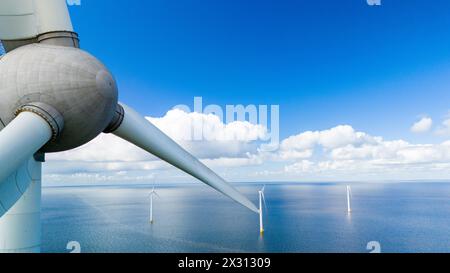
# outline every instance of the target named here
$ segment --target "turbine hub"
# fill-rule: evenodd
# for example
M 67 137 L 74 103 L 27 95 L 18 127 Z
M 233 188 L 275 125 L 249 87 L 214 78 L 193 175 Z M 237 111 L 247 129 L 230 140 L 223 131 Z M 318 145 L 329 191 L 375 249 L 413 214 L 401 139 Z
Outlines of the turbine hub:
M 13 50 L 0 59 L 0 130 L 14 119 L 15 115 L 21 111 L 37 111 L 45 116 L 54 131 L 54 139 L 42 148 L 41 152 L 57 152 L 76 148 L 90 141 L 107 128 L 114 116 L 118 98 L 117 86 L 113 76 L 103 64 L 91 55 L 77 48 L 40 44 L 31 44 Z

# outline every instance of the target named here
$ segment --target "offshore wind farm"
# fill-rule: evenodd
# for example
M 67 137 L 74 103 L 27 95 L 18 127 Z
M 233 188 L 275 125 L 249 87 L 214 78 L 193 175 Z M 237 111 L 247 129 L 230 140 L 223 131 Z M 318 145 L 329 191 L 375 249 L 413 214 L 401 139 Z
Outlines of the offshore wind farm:
M 265 190 L 268 208 L 264 213 L 264 236 L 259 235 L 259 215 L 235 206 L 219 195 L 212 194 L 212 190 L 197 184 L 179 184 L 163 183 L 157 189 L 162 198 L 158 199 L 154 212 L 155 222 L 151 225 L 148 220 L 148 192 L 152 189 L 152 185 L 81 186 L 67 187 L 43 187 L 43 252 L 68 253 L 65 246 L 72 241 L 79 242 L 83 252 L 92 253 L 101 252 L 114 253 L 118 252 L 145 253 L 244 253 L 248 252 L 269 253 L 371 253 L 370 246 L 375 242 L 380 245 L 383 253 L 395 253 L 450 252 L 450 219 L 447 214 L 450 209 L 450 184 L 426 182 L 420 183 L 352 183 L 352 188 L 357 194 L 352 199 L 354 208 L 351 214 L 347 214 L 346 183 L 296 183 L 275 182 L 266 184 Z M 261 188 L 261 183 L 237 183 L 237 188 L 257 204 L 259 199 L 258 192 Z

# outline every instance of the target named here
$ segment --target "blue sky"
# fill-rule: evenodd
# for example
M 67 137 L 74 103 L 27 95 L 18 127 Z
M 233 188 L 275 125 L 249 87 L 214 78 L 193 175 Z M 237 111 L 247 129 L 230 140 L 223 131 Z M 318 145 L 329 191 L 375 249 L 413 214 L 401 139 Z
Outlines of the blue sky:
M 121 99 L 135 106 L 140 111 L 151 116 L 162 116 L 169 108 L 181 103 L 192 103 L 194 96 L 203 96 L 205 103 L 226 104 L 281 104 L 281 135 L 286 137 L 302 130 L 321 129 L 338 124 L 351 124 L 359 129 L 389 137 L 405 137 L 411 122 L 420 114 L 444 116 L 449 107 L 450 95 L 448 73 L 450 69 L 450 1 L 383 1 L 382 7 L 369 7 L 364 0 L 341 1 L 317 0 L 313 1 L 219 0 L 210 1 L 190 0 L 115 1 L 97 0 L 83 0 L 81 7 L 71 7 L 73 22 L 81 37 L 82 47 L 100 58 L 114 72 L 119 83 Z
M 310 157 L 298 154 L 321 147 L 330 156 L 320 166 L 335 170 L 345 160 L 364 157 L 365 163 L 377 167 L 388 164 L 417 164 L 435 164 L 413 176 L 392 175 L 392 179 L 442 177 L 450 168 L 450 149 L 443 152 L 450 144 L 440 145 L 450 138 L 450 103 L 450 1 L 400 0 L 383 0 L 380 7 L 368 6 L 365 0 L 268 1 L 264 0 L 178 0 L 126 1 L 82 0 L 82 5 L 70 7 L 74 28 L 80 34 L 82 48 L 92 53 L 105 63 L 116 76 L 120 90 L 120 99 L 147 116 L 164 117 L 169 109 L 178 104 L 192 105 L 195 96 L 202 96 L 205 104 L 257 104 L 280 105 L 281 139 L 295 139 L 285 143 L 286 152 L 295 150 L 296 156 L 279 155 L 277 160 L 264 163 L 252 169 L 256 173 L 273 169 L 273 177 L 277 177 L 276 165 L 285 171 L 293 167 L 306 171 L 320 154 Z M 326 130 L 351 139 L 340 146 L 323 143 L 328 134 Z M 434 122 L 419 133 L 411 132 L 411 126 L 424 117 L 428 117 Z M 298 148 L 310 136 L 301 134 L 306 131 L 324 132 L 314 136 L 313 147 Z M 284 164 L 279 162 L 279 158 L 290 158 L 289 162 Z M 401 146 L 389 141 L 405 141 Z M 428 175 L 433 169 L 436 176 Z M 384 138 L 375 140 L 371 136 Z

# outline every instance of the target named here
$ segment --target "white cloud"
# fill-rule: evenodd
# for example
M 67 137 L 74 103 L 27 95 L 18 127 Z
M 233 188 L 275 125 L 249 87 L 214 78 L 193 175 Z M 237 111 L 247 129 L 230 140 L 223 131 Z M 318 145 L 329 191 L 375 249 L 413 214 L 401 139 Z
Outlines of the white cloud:
M 342 125 L 324 131 L 306 132 L 288 138 L 282 142 L 275 158 L 284 162 L 283 172 L 285 177 L 295 179 L 308 177 L 312 179 L 321 177 L 325 179 L 353 179 L 357 178 L 366 179 L 372 177 L 377 180 L 387 178 L 394 179 L 409 178 L 414 179 L 438 177 L 450 179 L 450 140 L 439 144 L 413 144 L 403 140 L 385 140 L 381 137 L 375 137 L 363 132 L 357 132 L 349 125 Z M 284 177 L 278 173 L 277 177 Z
M 155 158 L 136 146 L 125 141 L 111 134 L 101 134 L 95 139 L 87 144 L 75 149 L 68 151 L 59 153 L 49 154 L 47 156 L 47 161 L 63 161 L 96 162 L 125 162 L 148 161 L 155 160 Z
M 317 179 L 328 180 L 357 179 L 406 179 L 441 178 L 450 179 L 450 140 L 439 144 L 413 144 L 403 140 L 387 140 L 379 136 L 372 136 L 364 132 L 356 131 L 351 125 L 340 125 L 323 131 L 308 131 L 283 139 L 277 151 L 265 152 L 260 149 L 260 144 L 257 140 L 266 133 L 267 129 L 245 122 L 238 122 L 224 124 L 215 116 L 171 110 L 163 118 L 147 118 L 154 124 L 209 166 L 220 173 L 233 173 L 233 179 L 241 181 L 274 180 L 290 180 L 307 179 L 308 181 Z M 52 181 L 74 181 L 87 180 L 108 182 L 119 181 L 148 181 L 155 175 L 169 181 L 187 181 L 190 177 L 132 145 L 112 135 L 103 134 L 90 143 L 75 150 L 48 156 L 48 163 L 45 168 L 46 178 Z M 201 121 L 210 138 L 206 140 L 195 140 L 192 129 Z M 416 127 L 426 132 L 433 122 L 422 119 Z M 450 130 L 450 120 L 442 124 Z
M 76 161 L 49 161 L 49 164 L 45 164 L 45 168 L 46 172 L 54 174 L 62 174 L 85 173 L 106 173 L 136 171 L 147 171 L 160 170 L 164 169 L 169 168 L 168 164 L 162 161 L 158 160 L 159 161 L 150 161 L 128 162 L 122 162 L 118 161 L 112 162 L 98 162 Z
M 319 144 L 319 148 L 321 147 L 322 152 L 321 156 L 317 157 L 317 152 L 308 160 L 303 159 L 286 165 L 284 169 L 286 174 L 294 174 L 298 175 L 313 174 L 319 176 L 323 174 L 327 174 L 334 178 L 342 178 L 344 174 L 356 177 L 374 177 L 380 179 L 388 178 L 393 179 L 400 179 L 403 177 L 411 177 L 416 179 L 436 177 L 450 179 L 450 140 L 439 144 L 412 144 L 403 140 L 387 141 L 380 137 L 372 137 L 365 134 L 365 141 L 356 141 L 352 143 L 347 143 L 341 142 L 342 146 L 329 149 L 324 145 Z M 355 135 L 361 135 L 356 132 Z
M 247 143 L 267 137 L 267 128 L 261 125 L 252 124 L 246 121 L 236 121 L 226 124 L 223 123 L 217 115 L 197 113 L 196 112 L 188 113 L 178 109 L 170 110 L 163 118 L 147 118 L 160 129 L 172 138 L 179 141 L 191 141 L 195 140 L 218 141 L 243 142 Z
M 176 109 L 169 111 L 163 118 L 146 118 L 152 123 L 183 147 L 211 167 L 232 167 L 250 165 L 257 165 L 262 163 L 262 159 L 256 155 L 259 147 L 256 141 L 266 136 L 267 130 L 264 126 L 238 121 L 227 124 L 223 124 L 217 116 L 211 114 L 187 113 Z M 108 177 L 115 172 L 126 171 L 133 172 L 172 169 L 172 175 L 180 175 L 174 168 L 139 148 L 111 134 L 102 134 L 89 143 L 76 149 L 60 153 L 48 154 L 45 174 L 61 176 L 68 175 L 72 180 L 74 173 L 78 179 L 84 174 L 89 174 L 85 178 L 94 179 Z M 200 125 L 203 130 L 204 140 L 195 140 L 195 128 Z M 102 174 L 95 177 L 95 173 Z
M 281 142 L 279 153 L 279 157 L 284 160 L 300 158 L 311 158 L 314 154 L 314 150 L 318 148 L 329 150 L 350 145 L 358 146 L 367 143 L 375 143 L 380 140 L 378 138 L 372 137 L 362 132 L 356 132 L 350 125 L 341 125 L 328 130 L 318 131 L 309 131 L 287 138 Z
M 427 117 L 424 117 L 415 123 L 413 125 L 410 130 L 414 133 L 422 133 L 429 132 L 433 124 L 433 122 L 431 118 Z
M 437 131 L 438 135 L 445 136 L 450 136 L 450 117 L 442 122 L 442 124 Z
M 225 157 L 244 157 L 250 152 L 255 152 L 258 147 L 254 142 L 259 139 L 265 137 L 267 133 L 267 129 L 260 125 L 254 125 L 247 122 L 238 121 L 227 124 L 223 124 L 217 116 L 211 114 L 187 113 L 176 109 L 169 111 L 163 118 L 155 118 L 147 117 L 147 119 L 184 148 L 199 158 L 210 159 Z M 48 155 L 48 160 L 53 161 L 90 161 L 113 162 L 117 161 L 122 162 L 147 161 L 156 160 L 156 158 L 137 147 L 111 134 L 102 134 L 86 145 L 70 151 Z M 206 140 L 196 140 L 194 134 L 195 129 L 199 124 L 203 129 Z
M 282 142 L 281 149 L 288 149 L 302 150 L 314 148 L 314 146 L 319 145 L 325 148 L 330 149 L 340 147 L 351 144 L 357 145 L 361 143 L 370 142 L 374 142 L 376 139 L 362 132 L 356 132 L 351 126 L 347 125 L 340 125 L 328 130 L 320 131 L 311 131 L 305 132 L 295 136 L 292 136 Z
M 303 160 L 293 164 L 285 166 L 284 170 L 288 173 L 302 173 L 311 171 L 315 164 L 314 162 L 307 160 Z
M 248 157 L 244 158 L 228 158 L 208 159 L 202 160 L 202 162 L 211 167 L 216 167 L 229 168 L 236 167 L 251 166 L 260 165 L 264 163 L 263 159 L 261 157 L 254 155 L 248 155 Z

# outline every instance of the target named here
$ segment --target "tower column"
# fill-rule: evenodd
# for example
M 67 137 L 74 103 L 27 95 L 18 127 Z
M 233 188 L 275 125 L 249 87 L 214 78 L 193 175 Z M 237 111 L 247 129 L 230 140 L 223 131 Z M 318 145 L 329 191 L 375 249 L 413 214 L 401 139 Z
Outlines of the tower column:
M 263 218 L 263 210 L 262 206 L 263 198 L 263 194 L 261 190 L 259 193 L 259 212 L 260 228 L 260 233 L 262 234 L 264 233 Z
M 16 181 L 15 185 L 20 191 L 21 185 L 29 185 L 21 197 L 0 219 L 0 253 L 38 253 L 41 249 L 41 183 L 42 163 L 37 161 L 31 157 L 27 162 L 22 165 L 19 169 L 8 178 Z

